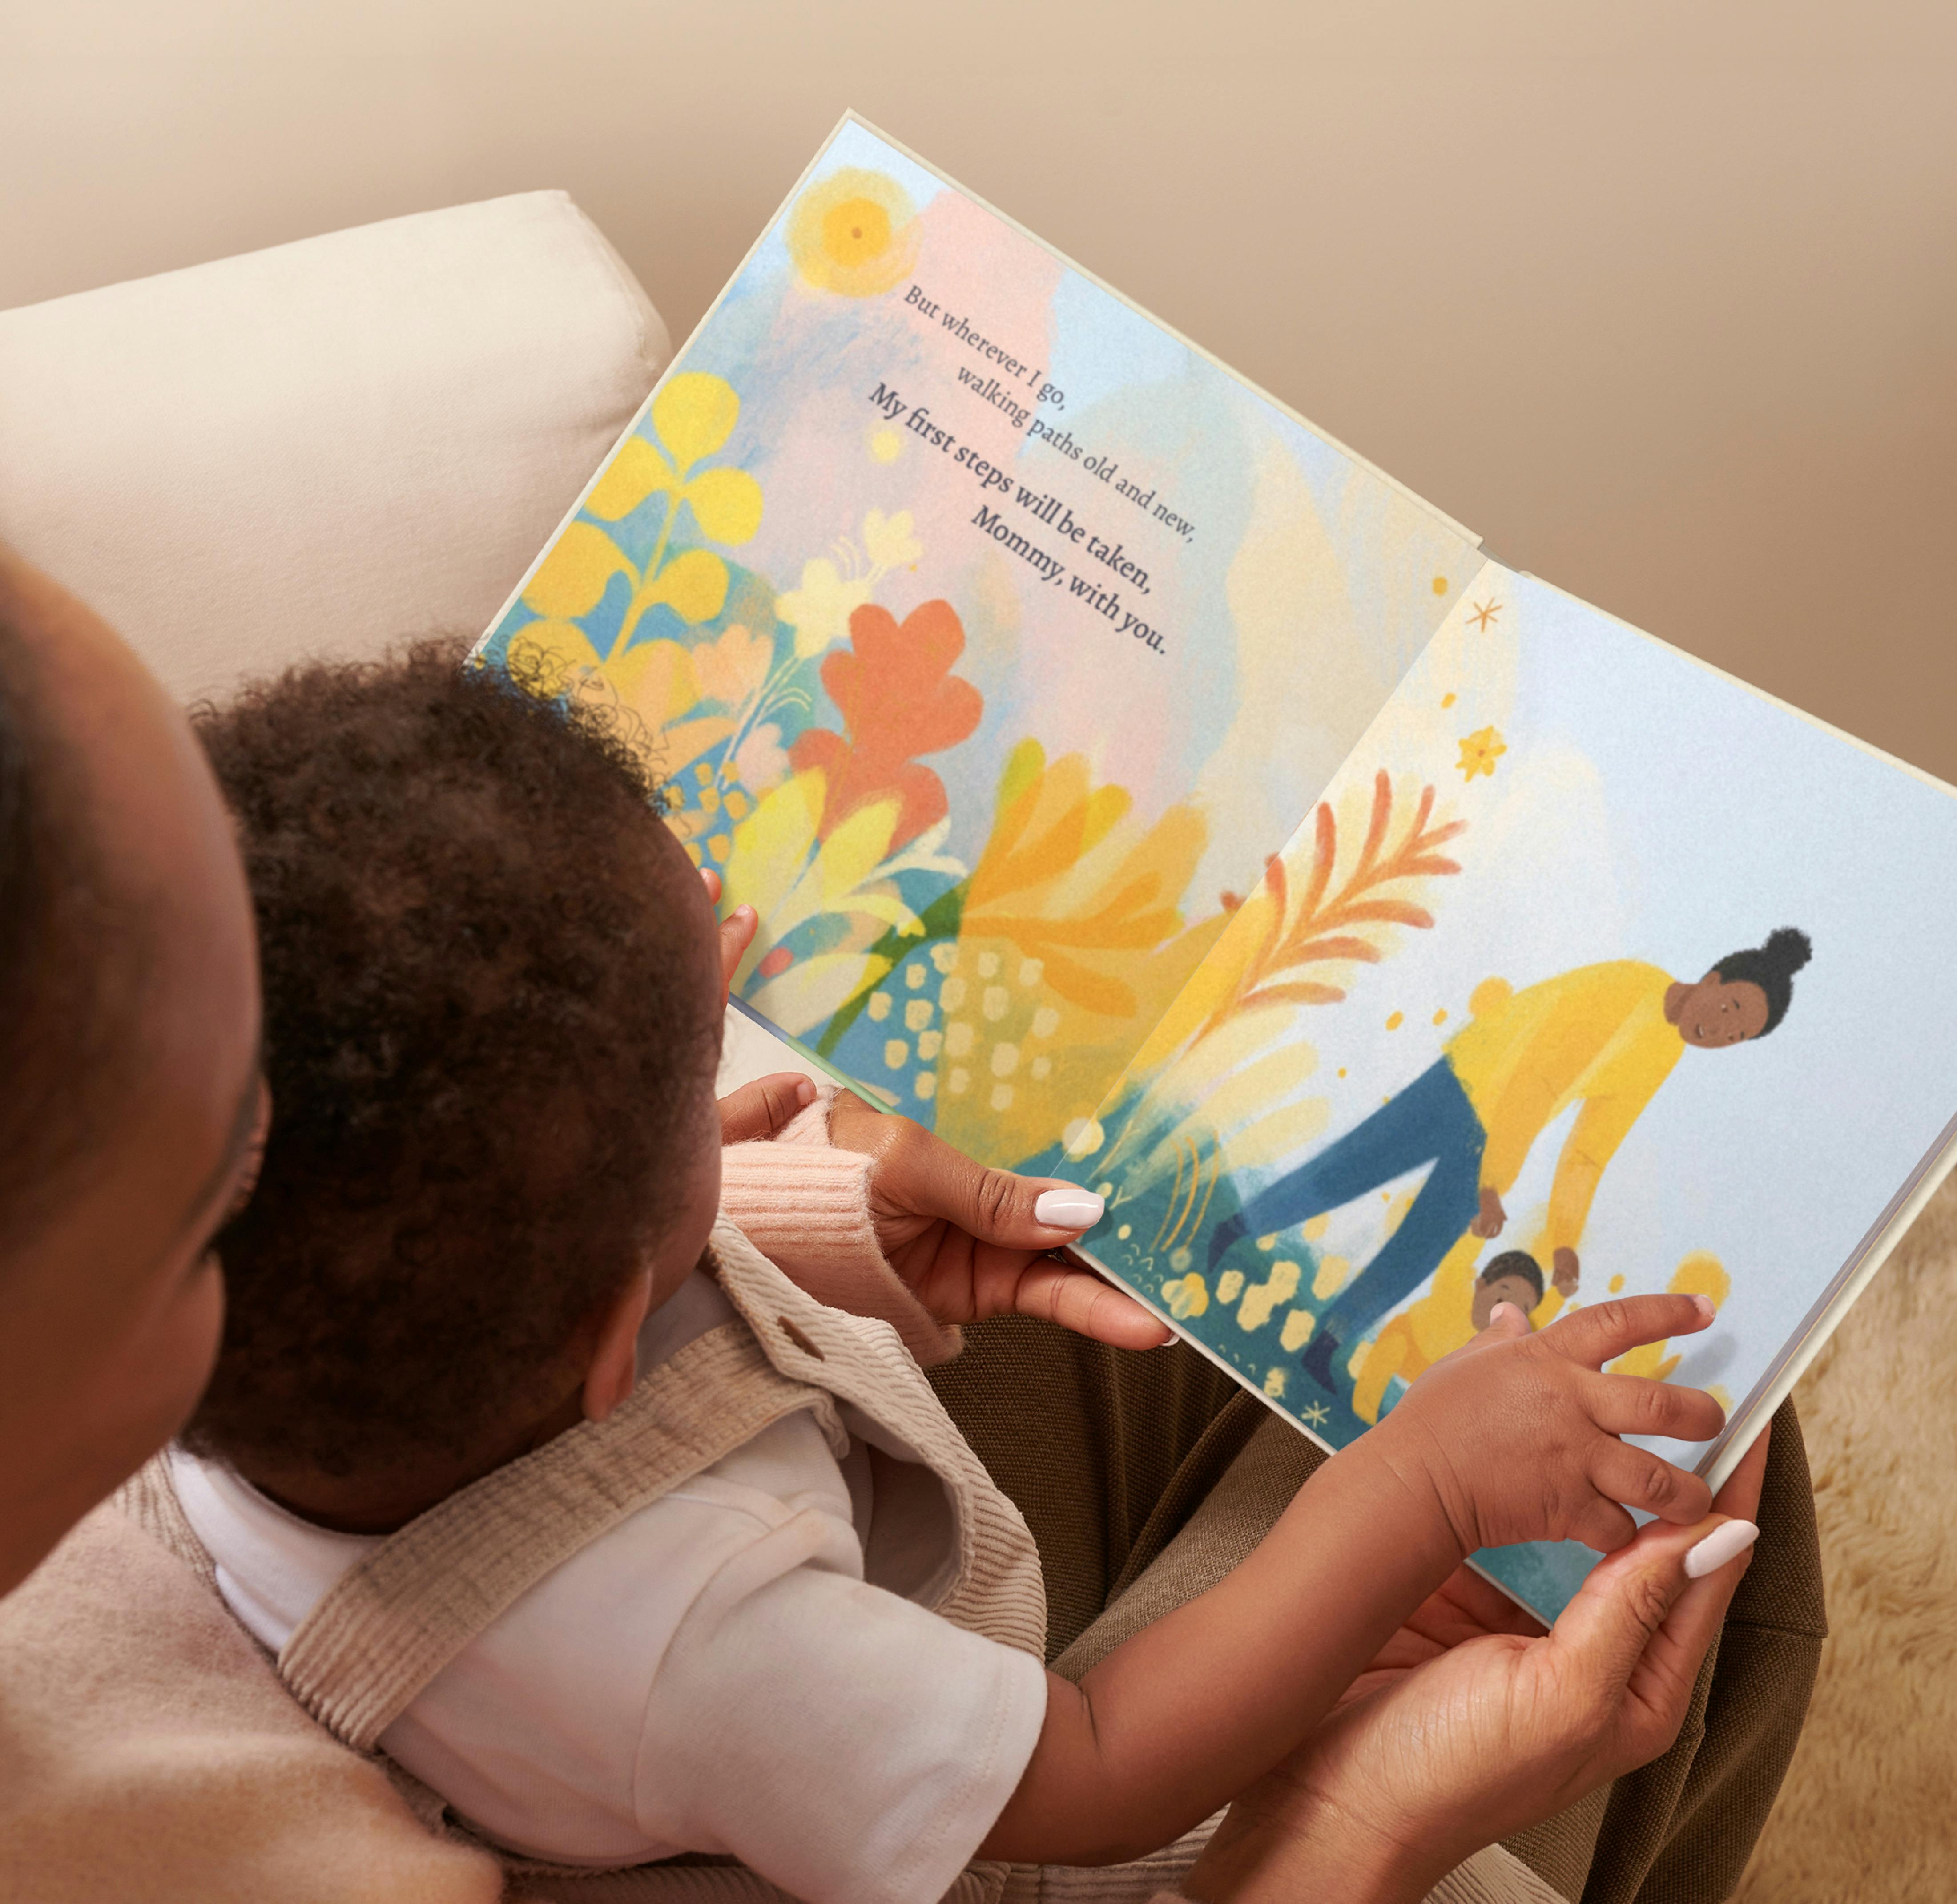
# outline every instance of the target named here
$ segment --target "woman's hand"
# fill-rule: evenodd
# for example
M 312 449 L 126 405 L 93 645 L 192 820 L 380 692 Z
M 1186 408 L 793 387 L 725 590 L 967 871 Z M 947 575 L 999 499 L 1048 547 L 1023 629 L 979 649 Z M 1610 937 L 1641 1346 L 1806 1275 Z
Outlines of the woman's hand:
M 1412 1904 L 1465 1856 L 1566 1808 L 1600 1785 L 1658 1756 L 1677 1736 L 1698 1672 L 1746 1564 L 1744 1552 L 1697 1580 L 1685 1575 L 1684 1556 L 1717 1527 L 1756 1512 L 1768 1444 L 1764 1431 L 1715 1501 L 1715 1517 L 1687 1529 L 1655 1522 L 1594 1570 L 1551 1632 L 1527 1637 L 1517 1619 L 1455 1580 L 1430 1601 L 1305 1746 L 1240 1798 L 1184 1887 L 1190 1898 L 1228 1904 L 1279 1904 L 1301 1895 L 1336 1895 L 1358 1904 Z
M 1038 1316 L 1115 1346 L 1140 1349 L 1165 1345 L 1174 1336 L 1140 1305 L 1094 1275 L 1051 1255 L 1101 1218 L 1102 1199 L 1064 1181 L 1029 1178 L 981 1166 L 907 1118 L 877 1112 L 848 1090 L 832 1099 L 828 1123 L 831 1144 L 869 1156 L 871 1224 L 884 1257 L 937 1322 L 956 1325 L 1006 1313 Z M 790 1072 L 764 1076 L 719 1101 L 725 1144 L 770 1138 L 816 1098 L 816 1086 L 804 1074 Z
M 877 1112 L 846 1090 L 833 1100 L 828 1125 L 831 1144 L 869 1156 L 872 1225 L 885 1257 L 938 1323 L 954 1325 L 1006 1313 L 1037 1316 L 1119 1348 L 1162 1346 L 1175 1338 L 1145 1308 L 1092 1273 L 1050 1255 L 1100 1220 L 1104 1205 L 1099 1196 L 1060 1180 L 1026 1178 L 981 1166 L 909 1119 Z M 719 1101 L 723 1144 L 770 1138 L 816 1098 L 816 1086 L 800 1073 L 779 1073 L 754 1081 Z M 751 907 L 738 907 L 719 926 L 725 985 L 751 944 L 758 923 Z M 716 907 L 722 893 L 718 874 L 703 868 L 702 878 Z
M 1025 1178 L 981 1165 L 908 1118 L 877 1111 L 846 1090 L 832 1100 L 829 1125 L 831 1144 L 869 1156 L 871 1214 L 879 1245 L 888 1261 L 937 1321 L 953 1325 L 1009 1313 L 1039 1317 L 1119 1348 L 1143 1349 L 1165 1345 L 1173 1335 L 1143 1306 L 1091 1273 L 1050 1255 L 1100 1220 L 1104 1206 L 1100 1196 L 1064 1181 Z

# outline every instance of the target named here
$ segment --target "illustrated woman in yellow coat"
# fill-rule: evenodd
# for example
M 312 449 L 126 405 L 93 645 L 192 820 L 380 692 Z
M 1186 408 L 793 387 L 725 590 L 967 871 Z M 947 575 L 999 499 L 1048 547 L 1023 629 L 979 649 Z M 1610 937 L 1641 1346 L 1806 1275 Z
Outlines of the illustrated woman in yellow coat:
M 1656 966 L 1625 960 L 1585 966 L 1516 992 L 1497 981 L 1477 988 L 1472 1021 L 1446 1045 L 1439 1061 L 1355 1128 L 1257 1195 L 1213 1233 L 1211 1267 L 1240 1239 L 1282 1230 L 1345 1203 L 1424 1164 L 1433 1166 L 1399 1229 L 1323 1314 L 1301 1358 L 1305 1369 L 1328 1391 L 1334 1386 L 1334 1356 L 1428 1277 L 1464 1233 L 1492 1238 L 1506 1222 L 1501 1197 L 1515 1183 L 1538 1135 L 1576 1102 L 1582 1105 L 1555 1168 L 1546 1238 L 1557 1286 L 1573 1289 L 1579 1267 L 1577 1246 L 1602 1171 L 1687 1045 L 1715 1050 L 1764 1036 L 1780 1023 L 1791 1004 L 1793 976 L 1811 956 L 1806 934 L 1782 928 L 1759 947 L 1729 954 L 1694 984 L 1677 981 Z

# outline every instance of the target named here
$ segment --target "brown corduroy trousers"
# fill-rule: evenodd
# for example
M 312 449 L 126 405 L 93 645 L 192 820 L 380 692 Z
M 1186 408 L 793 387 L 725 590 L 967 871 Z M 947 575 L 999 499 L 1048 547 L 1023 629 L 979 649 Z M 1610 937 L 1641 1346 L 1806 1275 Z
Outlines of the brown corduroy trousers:
M 1077 1678 L 1130 1634 L 1206 1589 L 1249 1554 L 1325 1455 L 1218 1368 L 1185 1346 L 1123 1354 L 1040 1322 L 1010 1317 L 968 1328 L 964 1354 L 931 1373 L 941 1398 L 996 1481 L 1025 1515 L 1040 1552 L 1049 1605 L 1048 1658 L 1058 1672 Z M 1721 1904 L 1736 1885 L 1790 1761 L 1809 1700 L 1826 1626 L 1816 1523 L 1800 1428 L 1790 1403 L 1775 1416 L 1755 1555 L 1699 1678 L 1679 1739 L 1662 1757 L 1507 1845 L 1573 1904 Z

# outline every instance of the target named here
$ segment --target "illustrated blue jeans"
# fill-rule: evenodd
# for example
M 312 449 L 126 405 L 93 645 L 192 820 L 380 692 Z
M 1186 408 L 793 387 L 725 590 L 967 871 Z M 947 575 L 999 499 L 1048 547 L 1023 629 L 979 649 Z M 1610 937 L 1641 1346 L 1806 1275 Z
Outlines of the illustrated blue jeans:
M 1239 1238 L 1279 1232 L 1343 1205 L 1426 1163 L 1433 1166 L 1397 1230 L 1319 1319 L 1318 1332 L 1348 1343 L 1409 1295 L 1431 1273 L 1478 1214 L 1481 1163 L 1487 1137 L 1483 1126 L 1448 1061 L 1443 1058 L 1355 1128 L 1260 1194 L 1212 1233 L 1210 1267 Z

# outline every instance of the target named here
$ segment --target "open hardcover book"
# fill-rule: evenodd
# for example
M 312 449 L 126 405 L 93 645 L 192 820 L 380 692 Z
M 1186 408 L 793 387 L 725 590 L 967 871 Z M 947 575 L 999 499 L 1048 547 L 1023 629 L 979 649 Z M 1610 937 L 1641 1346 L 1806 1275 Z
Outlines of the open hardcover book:
M 988 1163 L 1078 1180 L 1108 1200 L 1083 1253 L 1305 1432 L 1334 1448 L 1358 1436 L 1506 1298 L 1543 1326 L 1572 1305 L 1668 1288 L 1711 1297 L 1715 1326 L 1614 1365 L 1712 1389 L 1730 1412 L 1719 1441 L 1661 1451 L 1721 1481 L 1949 1165 L 1957 1101 L 1957 794 L 1483 553 L 1475 537 L 852 116 L 835 131 L 477 650 L 532 692 L 604 706 L 664 780 L 671 825 L 760 921 L 735 1002 L 839 1075 Z M 1477 1564 L 1545 1618 L 1560 1610 L 1595 1556 L 1570 1545 L 1501 1549 Z

